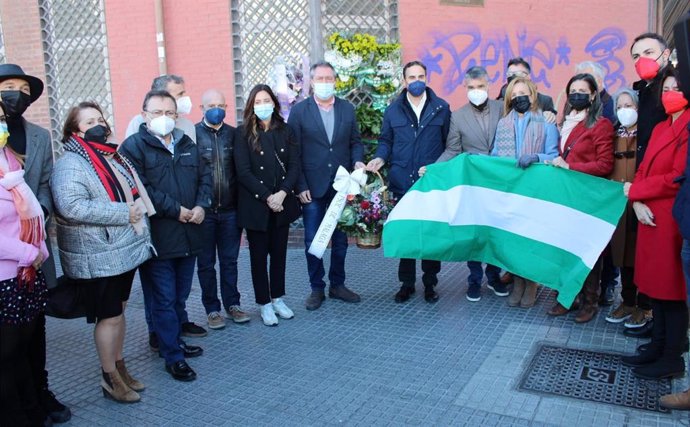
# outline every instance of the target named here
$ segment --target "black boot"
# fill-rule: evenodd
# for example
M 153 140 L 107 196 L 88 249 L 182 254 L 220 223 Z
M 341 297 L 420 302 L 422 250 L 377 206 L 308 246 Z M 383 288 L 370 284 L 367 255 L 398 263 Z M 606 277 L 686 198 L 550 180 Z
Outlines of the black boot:
M 403 283 L 400 288 L 400 289 L 395 295 L 394 299 L 396 303 L 402 303 L 408 301 L 411 295 L 415 293 L 414 283 Z
M 651 332 L 652 338 L 651 342 L 647 344 L 646 348 L 639 352 L 639 354 L 630 356 L 622 356 L 621 363 L 628 366 L 638 367 L 650 364 L 659 360 L 664 353 L 666 338 L 666 330 L 665 315 L 661 305 L 655 303 L 652 308 L 654 319 Z
M 683 359 L 679 356 L 674 357 L 665 355 L 656 361 L 647 365 L 638 367 L 633 370 L 634 375 L 640 378 L 654 380 L 668 378 L 676 378 L 685 374 L 685 364 Z

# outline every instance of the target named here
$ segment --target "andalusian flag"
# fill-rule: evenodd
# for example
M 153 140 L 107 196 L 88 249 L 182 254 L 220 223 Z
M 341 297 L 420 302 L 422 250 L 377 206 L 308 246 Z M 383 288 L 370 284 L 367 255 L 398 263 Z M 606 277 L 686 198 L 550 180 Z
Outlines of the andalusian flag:
M 426 173 L 399 202 L 388 217 L 383 234 L 384 253 L 387 257 L 458 261 L 476 260 L 500 266 L 506 270 L 559 291 L 558 301 L 568 308 L 580 290 L 586 277 L 610 239 L 626 204 L 621 184 L 600 178 L 543 164 L 535 164 L 524 170 L 517 167 L 515 159 L 463 154 L 450 161 L 428 166 Z

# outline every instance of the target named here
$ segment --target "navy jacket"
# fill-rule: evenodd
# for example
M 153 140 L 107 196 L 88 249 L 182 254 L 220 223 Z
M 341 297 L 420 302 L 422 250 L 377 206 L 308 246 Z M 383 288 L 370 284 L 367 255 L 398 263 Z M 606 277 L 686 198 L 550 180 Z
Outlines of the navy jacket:
M 156 214 L 150 219 L 152 240 L 158 256 L 162 259 L 182 257 L 198 254 L 202 249 L 201 234 L 201 226 L 193 223 L 183 223 L 178 220 L 181 206 L 191 210 L 196 206 L 211 208 L 212 186 L 212 177 L 207 162 L 202 159 L 197 145 L 179 129 L 174 130 L 173 135 L 177 141 L 173 154 L 154 136 L 147 131 L 146 124 L 141 124 L 138 133 L 132 135 L 123 142 L 119 150 L 124 155 L 132 162 L 156 210 Z
M 689 240 L 690 240 L 690 152 L 689 150 L 684 174 L 677 180 L 682 182 L 673 207 L 673 215 L 678 223 L 682 237 Z M 688 130 L 690 133 L 690 126 L 688 126 Z
M 334 107 L 335 121 L 332 144 L 329 142 L 319 108 L 312 96 L 293 106 L 289 116 L 288 123 L 292 129 L 296 140 L 300 143 L 301 160 L 301 171 L 296 188 L 297 194 L 310 189 L 311 196 L 318 198 L 323 197 L 332 185 L 338 166 L 342 166 L 351 172 L 355 163 L 363 161 L 363 148 L 353 105 L 347 101 L 336 97 Z
M 428 87 L 426 91 L 427 99 L 418 123 L 417 118 L 407 100 L 407 89 L 403 91 L 384 112 L 382 129 L 375 156 L 390 162 L 389 179 L 390 183 L 389 188 L 396 195 L 404 194 L 419 177 L 418 172 L 420 167 L 434 163 L 445 150 L 451 115 L 449 104 L 438 96 Z

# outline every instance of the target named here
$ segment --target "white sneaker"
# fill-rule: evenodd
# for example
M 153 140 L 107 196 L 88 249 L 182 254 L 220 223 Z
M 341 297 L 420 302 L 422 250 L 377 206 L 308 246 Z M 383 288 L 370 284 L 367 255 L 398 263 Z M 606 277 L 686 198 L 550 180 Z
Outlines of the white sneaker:
M 275 314 L 273 306 L 270 302 L 269 304 L 261 305 L 261 315 L 263 322 L 266 326 L 273 326 L 278 325 L 278 319 Z
M 294 317 L 294 312 L 285 304 L 281 298 L 277 298 L 272 300 L 273 309 L 278 316 L 284 319 L 290 319 Z

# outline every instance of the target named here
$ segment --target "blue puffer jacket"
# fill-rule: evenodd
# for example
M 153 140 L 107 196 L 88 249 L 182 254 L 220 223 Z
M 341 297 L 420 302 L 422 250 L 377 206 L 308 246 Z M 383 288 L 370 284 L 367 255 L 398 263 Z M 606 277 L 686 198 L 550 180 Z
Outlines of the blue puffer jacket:
M 381 158 L 390 163 L 389 179 L 390 183 L 389 188 L 396 195 L 404 194 L 414 183 L 419 178 L 418 171 L 420 167 L 434 163 L 445 149 L 451 114 L 449 104 L 437 96 L 428 86 L 426 90 L 427 99 L 419 123 L 407 99 L 407 89 L 403 91 L 386 110 L 384 114 L 382 130 L 375 156 Z

